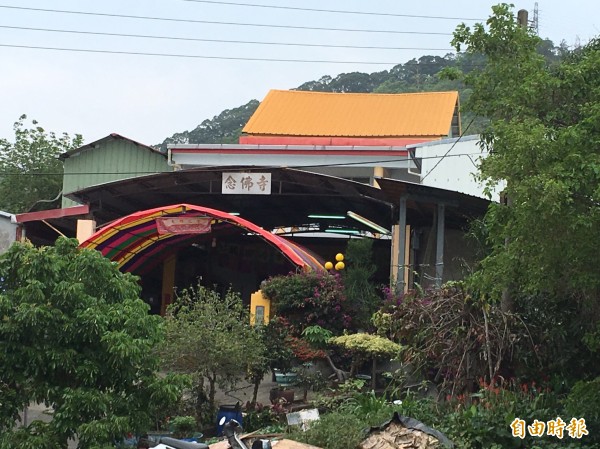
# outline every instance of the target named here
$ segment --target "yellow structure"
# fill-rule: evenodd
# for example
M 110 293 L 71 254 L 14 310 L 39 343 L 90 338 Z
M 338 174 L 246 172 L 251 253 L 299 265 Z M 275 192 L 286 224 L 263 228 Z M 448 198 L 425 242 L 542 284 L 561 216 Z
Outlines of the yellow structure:
M 162 293 L 161 305 L 161 309 L 160 314 L 164 316 L 167 308 L 173 301 L 175 282 L 176 255 L 170 255 L 163 263 Z
M 96 223 L 94 220 L 84 219 L 77 219 L 76 237 L 80 244 L 81 243 L 91 237 L 94 233 L 96 229 Z
M 394 94 L 354 93 L 333 93 L 279 90 L 271 90 L 264 99 L 243 129 L 243 133 L 253 135 L 322 136 L 372 137 L 376 136 L 399 137 L 420 137 L 434 139 L 448 136 L 453 123 L 453 118 L 458 115 L 458 92 L 433 92 Z
M 260 324 L 266 324 L 269 322 L 270 312 L 270 300 L 263 296 L 262 292 L 263 291 L 259 290 L 251 295 L 250 308 L 250 321 L 251 325 Z

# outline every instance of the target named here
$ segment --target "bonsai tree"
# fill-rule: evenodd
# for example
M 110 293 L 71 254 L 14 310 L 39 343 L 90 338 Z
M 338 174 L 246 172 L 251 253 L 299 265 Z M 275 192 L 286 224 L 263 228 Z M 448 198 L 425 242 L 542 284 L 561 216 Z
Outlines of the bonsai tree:
M 376 363 L 377 358 L 385 356 L 392 357 L 398 355 L 401 349 L 400 345 L 384 337 L 376 335 L 364 333 L 353 334 L 334 337 L 328 341 L 332 344 L 338 346 L 348 351 L 352 354 L 352 362 L 350 372 L 351 376 L 355 375 L 358 368 L 366 361 L 371 359 L 372 363 L 372 372 L 371 376 L 372 388 L 375 388 Z

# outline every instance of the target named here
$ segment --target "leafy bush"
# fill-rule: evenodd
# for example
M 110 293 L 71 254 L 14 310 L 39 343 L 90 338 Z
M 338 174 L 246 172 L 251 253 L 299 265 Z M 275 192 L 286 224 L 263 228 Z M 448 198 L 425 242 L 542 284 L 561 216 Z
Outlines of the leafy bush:
M 592 449 L 598 448 L 597 440 L 592 433 L 580 440 L 570 438 L 566 431 L 562 440 L 552 436 L 534 437 L 528 435 L 523 439 L 513 437 L 510 426 L 511 422 L 517 417 L 524 420 L 529 425 L 536 419 L 546 422 L 559 416 L 567 423 L 573 415 L 563 408 L 559 398 L 554 393 L 537 388 L 535 383 L 518 385 L 512 382 L 487 384 L 483 383 L 480 392 L 472 395 L 460 395 L 447 398 L 447 402 L 439 403 L 430 399 L 419 399 L 412 395 L 404 399 L 401 408 L 401 414 L 415 418 L 444 433 L 455 443 L 457 449 L 502 449 L 506 448 L 525 449 L 583 448 Z
M 333 335 L 330 331 L 318 325 L 313 325 L 305 328 L 302 332 L 302 337 L 312 346 L 316 348 L 321 348 L 325 346 L 329 340 Z
M 173 418 L 169 422 L 169 428 L 174 434 L 175 438 L 183 438 L 188 436 L 192 432 L 196 429 L 196 420 L 194 416 L 178 416 Z
M 369 239 L 350 239 L 348 242 L 345 257 L 346 267 L 342 273 L 342 277 L 346 292 L 347 300 L 355 312 L 353 319 L 357 328 L 366 329 L 370 327 L 370 323 L 371 317 L 381 302 L 381 298 L 377 291 L 376 286 L 370 281 L 377 270 L 376 266 L 373 262 L 373 240 Z
M 298 273 L 291 273 L 286 276 L 278 276 L 268 279 L 261 287 L 263 294 L 272 301 L 275 314 L 286 318 L 299 334 L 305 327 L 316 324 L 325 328 L 337 335 L 341 334 L 343 330 L 351 327 L 353 311 L 346 300 L 344 286 L 338 273 L 333 275 L 325 272 L 302 272 Z
M 281 427 L 284 417 L 285 410 L 280 404 L 272 405 L 263 405 L 258 403 L 247 409 L 244 418 L 244 432 L 252 432 L 260 429 L 264 429 L 270 427 Z
M 119 272 L 115 264 L 94 250 L 80 249 L 75 239 L 58 238 L 54 247 L 35 248 L 31 243 L 15 243 L 0 259 L 0 341 L 2 360 L 0 367 L 0 448 L 48 448 L 66 447 L 68 438 L 78 438 L 81 447 L 98 447 L 122 438 L 127 433 L 147 430 L 161 405 L 176 403 L 181 396 L 183 385 L 180 377 L 158 375 L 159 361 L 153 351 L 163 338 L 161 317 L 149 315 L 149 307 L 139 297 L 140 290 L 136 277 Z M 17 428 L 15 420 L 30 402 L 43 403 L 54 410 L 52 422 L 42 424 L 35 420 L 28 426 Z
M 590 438 L 600 442 L 600 377 L 588 382 L 582 381 L 578 382 L 572 389 L 566 400 L 566 409 L 572 416 L 585 419 L 587 424 L 587 428 L 590 434 Z
M 339 411 L 351 414 L 366 422 L 370 426 L 377 426 L 390 419 L 396 411 L 401 412 L 400 406 L 392 403 L 384 396 L 377 396 L 373 390 L 363 393 L 358 393 L 347 399 L 339 406 Z

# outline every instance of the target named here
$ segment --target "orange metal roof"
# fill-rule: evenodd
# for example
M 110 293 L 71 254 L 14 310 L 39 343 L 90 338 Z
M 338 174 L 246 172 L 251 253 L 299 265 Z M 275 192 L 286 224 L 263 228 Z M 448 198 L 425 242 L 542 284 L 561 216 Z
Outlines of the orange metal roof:
M 244 133 L 254 135 L 321 136 L 355 136 L 359 137 L 408 136 L 440 137 L 448 135 L 458 101 L 458 92 L 435 92 L 400 94 L 346 93 L 332 93 L 278 90 L 271 90 L 264 99 L 243 129 Z

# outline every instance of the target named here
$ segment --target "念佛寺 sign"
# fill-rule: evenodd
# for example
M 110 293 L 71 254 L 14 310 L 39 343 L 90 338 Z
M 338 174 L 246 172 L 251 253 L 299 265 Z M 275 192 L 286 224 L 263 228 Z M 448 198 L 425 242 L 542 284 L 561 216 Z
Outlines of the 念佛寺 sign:
M 227 172 L 222 174 L 222 194 L 271 194 L 271 173 L 251 173 Z

